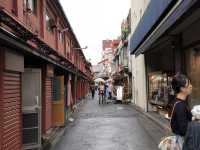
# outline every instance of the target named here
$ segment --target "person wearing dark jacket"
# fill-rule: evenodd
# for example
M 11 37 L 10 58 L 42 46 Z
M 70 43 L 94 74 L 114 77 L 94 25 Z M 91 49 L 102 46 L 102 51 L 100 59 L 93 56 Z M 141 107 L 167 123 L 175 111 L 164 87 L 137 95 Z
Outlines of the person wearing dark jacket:
M 200 122 L 198 121 L 194 121 L 190 123 L 189 123 L 186 135 L 184 140 L 183 149 L 184 150 L 200 150 Z
M 176 101 L 174 109 L 171 120 L 171 127 L 174 134 L 179 135 L 183 137 L 185 136 L 187 129 L 188 123 L 191 122 L 192 118 L 192 115 L 188 106 L 187 102 L 177 98 L 176 97 Z
M 185 75 L 181 74 L 176 74 L 178 75 L 175 75 L 172 81 L 172 87 L 176 95 L 175 103 L 173 109 L 171 119 L 171 128 L 173 133 L 183 138 L 185 135 L 187 130 L 188 124 L 188 123 L 192 121 L 192 116 L 187 100 L 188 96 L 191 94 L 192 90 L 192 86 L 190 81 Z

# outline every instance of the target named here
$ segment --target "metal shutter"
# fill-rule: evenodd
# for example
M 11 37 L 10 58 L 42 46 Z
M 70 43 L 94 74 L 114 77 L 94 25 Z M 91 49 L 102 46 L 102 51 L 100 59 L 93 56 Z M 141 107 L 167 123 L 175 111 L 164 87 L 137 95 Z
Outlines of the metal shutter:
M 3 125 L 2 123 L 3 129 L 3 141 L 2 139 L 3 146 L 3 150 L 11 150 L 9 149 L 21 150 L 22 142 L 21 144 L 22 138 L 21 132 L 22 133 L 21 129 L 22 125 L 21 120 L 21 78 L 19 73 L 15 73 L 5 72 L 3 74 L 3 120 Z

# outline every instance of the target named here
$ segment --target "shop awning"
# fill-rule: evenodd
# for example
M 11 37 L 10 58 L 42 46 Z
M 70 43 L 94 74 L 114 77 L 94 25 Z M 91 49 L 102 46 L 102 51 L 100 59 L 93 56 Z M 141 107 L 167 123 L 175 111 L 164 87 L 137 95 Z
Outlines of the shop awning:
M 129 48 L 132 54 L 133 53 L 134 53 L 136 49 L 145 37 L 153 27 L 159 19 L 164 12 L 172 2 L 174 0 L 151 0 L 143 15 L 143 16 L 140 21 L 135 31 L 131 37 L 129 43 Z
M 137 29 L 136 27 L 136 32 L 132 35 L 129 41 L 129 45 L 128 47 L 131 52 L 131 54 L 135 54 L 138 55 L 145 52 L 157 39 L 183 15 L 197 0 L 180 0 L 176 3 L 175 4 L 173 0 L 159 1 L 153 1 L 155 0 L 151 1 L 143 17 L 138 25 Z

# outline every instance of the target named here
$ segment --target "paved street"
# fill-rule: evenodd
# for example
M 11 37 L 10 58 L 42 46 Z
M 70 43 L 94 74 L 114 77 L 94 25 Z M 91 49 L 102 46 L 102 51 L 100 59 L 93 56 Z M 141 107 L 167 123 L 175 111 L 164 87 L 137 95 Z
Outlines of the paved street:
M 95 100 L 88 100 L 86 104 L 82 107 L 79 113 L 75 122 L 71 124 L 66 128 L 65 133 L 62 139 L 56 146 L 51 149 L 53 150 L 154 150 L 158 149 L 157 146 L 160 139 L 163 135 L 162 130 L 155 124 L 133 108 L 133 106 L 116 104 L 99 105 L 97 99 Z

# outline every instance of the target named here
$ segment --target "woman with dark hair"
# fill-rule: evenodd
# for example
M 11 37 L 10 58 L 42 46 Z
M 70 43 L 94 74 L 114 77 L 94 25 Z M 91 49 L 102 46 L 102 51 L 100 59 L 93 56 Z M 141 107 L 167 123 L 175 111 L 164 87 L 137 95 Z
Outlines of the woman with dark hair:
M 188 123 L 192 121 L 192 116 L 187 100 L 192 91 L 192 86 L 190 80 L 185 75 L 181 74 L 176 74 L 178 75 L 175 75 L 172 81 L 172 87 L 174 91 L 176 96 L 174 105 L 171 117 L 171 127 L 172 131 L 176 136 L 181 138 L 182 141 L 186 133 L 188 125 Z

